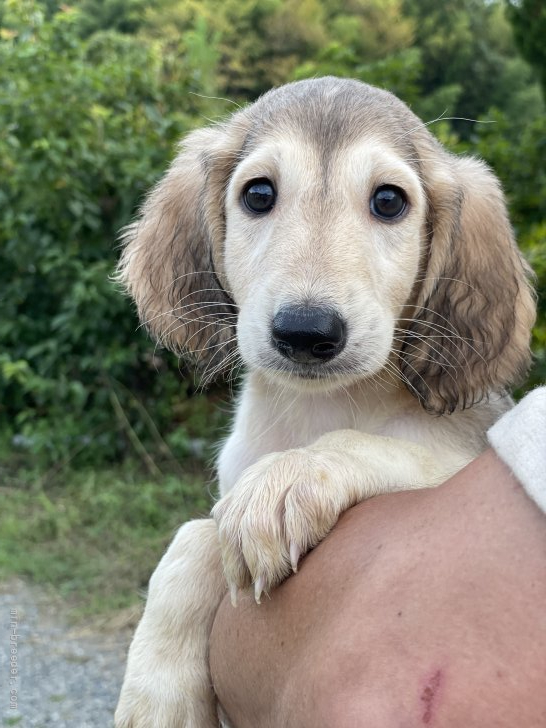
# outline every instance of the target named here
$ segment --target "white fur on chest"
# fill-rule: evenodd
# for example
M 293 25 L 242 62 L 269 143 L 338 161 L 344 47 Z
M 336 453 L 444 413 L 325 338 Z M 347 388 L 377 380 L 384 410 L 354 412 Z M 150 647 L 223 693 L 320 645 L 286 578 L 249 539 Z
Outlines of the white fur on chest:
M 249 374 L 239 398 L 232 431 L 223 446 L 218 459 L 218 471 L 221 496 L 229 491 L 244 470 L 266 454 L 310 445 L 325 433 L 337 430 L 350 429 L 380 435 L 394 437 L 425 445 L 443 459 L 453 463 L 453 472 L 467 463 L 485 447 L 484 432 L 509 405 L 508 401 L 495 400 L 475 407 L 471 410 L 441 417 L 430 415 L 422 410 L 415 399 L 397 384 L 371 382 L 330 392 L 302 392 L 266 381 L 258 374 Z

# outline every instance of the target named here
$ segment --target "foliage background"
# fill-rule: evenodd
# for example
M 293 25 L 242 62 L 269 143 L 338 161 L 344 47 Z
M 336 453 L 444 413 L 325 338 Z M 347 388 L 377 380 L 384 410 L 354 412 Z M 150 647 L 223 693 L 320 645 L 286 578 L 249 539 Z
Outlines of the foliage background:
M 11 504 L 1 514 L 0 570 L 15 569 L 77 590 L 83 564 L 92 564 L 89 579 L 99 578 L 118 537 L 134 541 L 119 576 L 128 592 L 146 577 L 172 527 L 207 504 L 196 487 L 227 413 L 227 388 L 220 386 L 205 396 L 178 362 L 144 338 L 129 304 L 109 280 L 117 255 L 115 238 L 173 155 L 176 142 L 186 131 L 230 113 L 234 104 L 251 101 L 270 87 L 294 79 L 329 73 L 358 78 L 394 91 L 426 121 L 442 118 L 430 127 L 453 151 L 480 155 L 494 168 L 504 184 L 519 241 L 538 275 L 539 317 L 534 335 L 535 366 L 525 387 L 546 380 L 546 123 L 544 96 L 546 81 L 546 7 L 541 0 L 301 0 L 78 0 L 65 5 L 55 0 L 0 0 L 0 441 L 2 493 Z M 13 541 L 22 538 L 28 547 L 15 556 Z

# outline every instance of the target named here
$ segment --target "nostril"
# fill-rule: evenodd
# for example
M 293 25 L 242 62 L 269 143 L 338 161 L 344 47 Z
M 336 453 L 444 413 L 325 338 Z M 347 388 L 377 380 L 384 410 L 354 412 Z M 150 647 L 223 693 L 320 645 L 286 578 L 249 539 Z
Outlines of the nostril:
M 330 307 L 312 306 L 293 306 L 282 308 L 275 316 L 272 323 L 272 343 L 283 356 L 301 363 L 315 363 L 332 359 L 344 348 L 346 339 L 346 325 L 340 314 Z
M 339 346 L 339 342 L 326 342 L 315 344 L 312 348 L 312 353 L 318 357 L 327 356 L 335 354 Z
M 273 341 L 277 349 L 284 355 L 289 358 L 292 358 L 293 347 L 285 340 L 279 337 L 273 336 Z

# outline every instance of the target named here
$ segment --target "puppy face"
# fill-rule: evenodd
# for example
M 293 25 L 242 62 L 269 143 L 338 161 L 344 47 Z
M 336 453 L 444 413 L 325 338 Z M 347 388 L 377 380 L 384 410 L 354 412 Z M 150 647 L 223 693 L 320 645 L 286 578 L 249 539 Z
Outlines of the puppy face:
M 481 162 L 449 155 L 402 102 L 388 93 L 355 81 L 325 78 L 294 83 L 272 91 L 224 123 L 190 134 L 166 175 L 148 197 L 137 220 L 124 231 L 126 245 L 119 265 L 119 277 L 135 300 L 142 319 L 158 342 L 191 358 L 209 373 L 218 373 L 235 360 L 237 348 L 247 366 L 299 387 L 335 387 L 373 375 L 388 367 L 429 412 L 442 413 L 469 406 L 492 392 L 502 392 L 524 373 L 529 361 L 529 333 L 534 317 L 534 299 L 529 283 L 530 271 L 515 245 L 502 193 L 494 175 Z
M 381 371 L 393 348 L 395 327 L 415 285 L 425 240 L 426 198 L 416 171 L 379 136 L 363 138 L 327 150 L 306 137 L 303 129 L 289 135 L 276 133 L 263 139 L 235 169 L 226 193 L 225 273 L 230 292 L 239 309 L 238 338 L 241 355 L 249 367 L 299 386 L 333 386 Z

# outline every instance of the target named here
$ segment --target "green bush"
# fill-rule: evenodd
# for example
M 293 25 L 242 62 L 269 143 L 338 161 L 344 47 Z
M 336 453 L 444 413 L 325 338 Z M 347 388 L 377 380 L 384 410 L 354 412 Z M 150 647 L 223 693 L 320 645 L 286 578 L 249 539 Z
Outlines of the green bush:
M 77 463 L 110 460 L 121 457 L 141 438 L 150 441 L 150 425 L 142 416 L 142 408 L 153 409 L 154 418 L 165 433 L 175 426 L 174 403 L 186 387 L 174 367 L 167 367 L 164 352 L 155 352 L 140 330 L 129 305 L 109 279 L 116 261 L 116 237 L 121 226 L 129 220 L 145 191 L 151 186 L 170 158 L 175 140 L 196 123 L 194 107 L 186 114 L 182 103 L 173 104 L 173 88 L 179 102 L 187 89 L 169 73 L 157 43 L 104 31 L 82 42 L 78 36 L 78 13 L 59 12 L 46 22 L 37 2 L 13 6 L 10 32 L 4 31 L 0 47 L 0 166 L 3 171 L 0 192 L 0 286 L 2 291 L 0 325 L 0 420 L 5 449 L 10 442 L 44 464 L 74 457 Z M 200 397 L 195 408 L 210 410 Z M 179 437 L 174 455 L 183 455 Z M 187 436 L 202 436 L 202 430 Z

